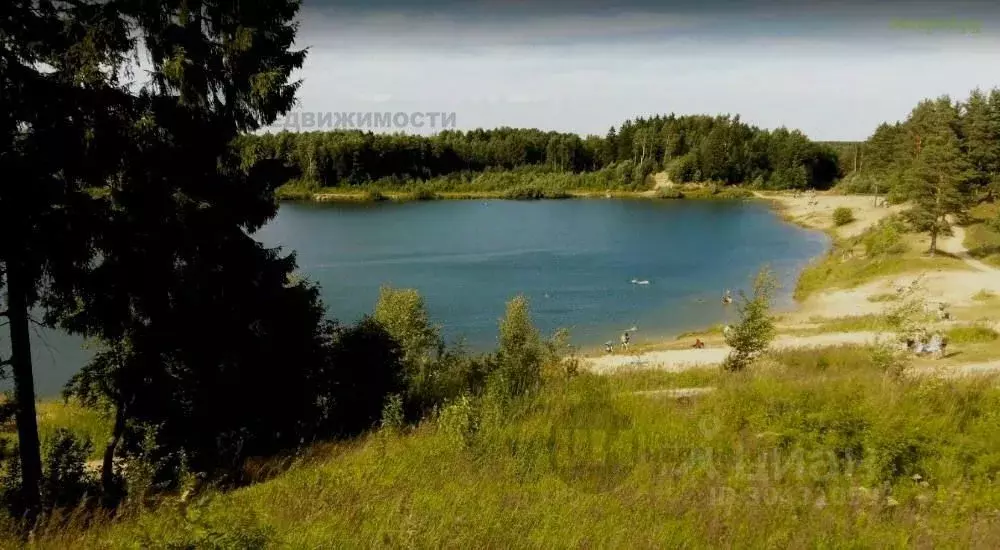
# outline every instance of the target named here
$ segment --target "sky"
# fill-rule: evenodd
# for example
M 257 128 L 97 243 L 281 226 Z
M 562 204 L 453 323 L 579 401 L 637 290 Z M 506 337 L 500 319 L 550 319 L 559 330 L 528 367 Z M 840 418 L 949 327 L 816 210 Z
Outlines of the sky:
M 971 89 L 1000 87 L 1000 2 L 921 2 L 799 1 L 707 0 L 696 2 L 621 0 L 614 2 L 542 0 L 484 0 L 460 2 L 445 0 L 303 0 L 297 45 L 310 51 L 304 66 L 295 76 L 303 80 L 296 109 L 299 113 L 386 112 L 454 113 L 455 128 L 527 127 L 601 135 L 627 118 L 657 114 L 739 114 L 744 121 L 766 128 L 798 128 L 815 140 L 864 140 L 880 122 L 902 120 L 919 100 L 947 94 L 956 99 L 966 97 Z M 426 121 L 422 127 L 399 127 L 404 131 L 427 134 L 439 130 Z

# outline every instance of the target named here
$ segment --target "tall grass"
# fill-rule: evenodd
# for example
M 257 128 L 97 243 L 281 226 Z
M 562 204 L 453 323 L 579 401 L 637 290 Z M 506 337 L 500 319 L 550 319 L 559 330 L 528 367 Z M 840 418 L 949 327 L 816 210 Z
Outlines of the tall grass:
M 676 387 L 683 379 L 663 374 L 634 373 L 603 378 L 589 375 L 550 384 L 536 398 L 520 400 L 497 414 L 489 414 L 490 403 L 479 404 L 478 422 L 467 438 L 455 438 L 432 419 L 404 434 L 376 433 L 359 442 L 326 447 L 324 460 L 301 464 L 276 479 L 229 493 L 212 493 L 195 503 L 170 505 L 89 530 L 40 530 L 33 545 L 39 547 L 323 547 L 332 544 L 348 547 L 784 547 L 997 547 L 1000 543 L 1000 493 L 994 487 L 1000 471 L 1000 390 L 988 382 L 886 378 L 866 348 L 788 351 L 747 372 L 688 381 L 713 384 L 717 390 L 690 400 L 654 399 L 633 393 L 634 388 Z

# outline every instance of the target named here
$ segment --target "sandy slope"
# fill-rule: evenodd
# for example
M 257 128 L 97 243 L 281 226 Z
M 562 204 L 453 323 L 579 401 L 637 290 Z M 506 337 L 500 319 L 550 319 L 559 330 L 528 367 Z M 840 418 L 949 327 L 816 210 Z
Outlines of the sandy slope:
M 785 194 L 773 195 L 754 193 L 760 198 L 774 200 L 782 206 L 783 214 L 795 223 L 808 227 L 826 230 L 834 227 L 832 216 L 835 209 L 841 207 L 851 208 L 856 221 L 834 229 L 838 235 L 845 238 L 859 235 L 879 221 L 892 214 L 900 212 L 906 207 L 897 205 L 887 207 L 875 206 L 875 199 L 869 196 L 849 195 L 804 195 L 794 196 Z

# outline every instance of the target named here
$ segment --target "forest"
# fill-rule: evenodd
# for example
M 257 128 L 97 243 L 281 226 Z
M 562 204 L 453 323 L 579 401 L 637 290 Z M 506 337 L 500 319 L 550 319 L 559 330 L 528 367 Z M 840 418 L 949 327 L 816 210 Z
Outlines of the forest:
M 279 159 L 299 175 L 293 184 L 307 188 L 376 186 L 390 188 L 410 185 L 417 189 L 428 180 L 469 181 L 471 175 L 482 173 L 548 174 L 554 179 L 568 173 L 579 177 L 563 178 L 567 185 L 582 189 L 628 189 L 645 187 L 647 175 L 665 170 L 674 182 L 716 182 L 722 184 L 743 183 L 765 189 L 829 188 L 841 173 L 835 149 L 809 140 L 803 133 L 787 129 L 765 130 L 743 123 L 738 116 L 678 116 L 673 114 L 626 121 L 603 137 L 527 129 L 504 128 L 466 131 L 446 130 L 429 137 L 401 134 L 381 134 L 359 130 L 245 135 L 237 142 L 245 159 Z M 507 185 L 516 185 L 522 180 L 515 177 Z

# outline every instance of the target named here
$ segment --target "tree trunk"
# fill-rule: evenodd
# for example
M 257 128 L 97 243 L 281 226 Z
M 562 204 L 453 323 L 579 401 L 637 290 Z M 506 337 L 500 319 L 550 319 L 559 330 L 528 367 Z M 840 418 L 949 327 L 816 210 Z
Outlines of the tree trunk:
M 18 444 L 22 475 L 22 496 L 28 521 L 33 522 L 40 510 L 40 484 L 42 472 L 40 453 L 40 445 L 37 424 L 31 354 L 27 295 L 28 283 L 25 279 L 22 268 L 15 262 L 5 261 L 9 328 L 11 347 L 11 364 L 14 377 L 15 393 L 15 414 L 18 436 Z
M 938 230 L 937 219 L 931 229 L 930 237 L 931 236 L 929 253 L 932 258 L 936 255 L 937 242 Z
M 935 201 L 934 222 L 931 229 L 930 256 L 933 257 L 936 255 L 937 241 L 938 233 L 944 219 L 944 215 L 941 212 L 941 183 L 939 182 L 935 195 Z
M 103 459 L 101 481 L 103 493 L 106 499 L 115 494 L 114 478 L 113 474 L 114 458 L 117 447 L 124 433 L 126 416 L 123 404 L 116 407 L 115 418 L 112 435 L 108 442 L 103 455 Z

